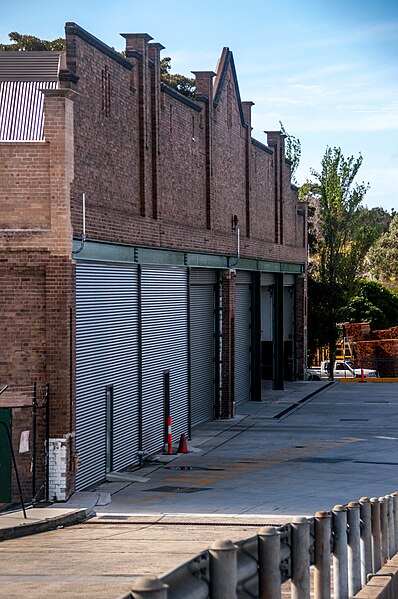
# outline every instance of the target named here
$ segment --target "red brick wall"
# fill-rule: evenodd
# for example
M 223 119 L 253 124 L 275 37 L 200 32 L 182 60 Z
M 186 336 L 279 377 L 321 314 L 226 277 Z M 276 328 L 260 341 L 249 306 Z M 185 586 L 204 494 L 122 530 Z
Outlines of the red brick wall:
M 160 129 L 159 186 L 159 218 L 164 222 L 197 229 L 206 229 L 206 195 L 204 170 L 206 149 L 202 114 L 188 107 L 169 95 L 163 92 L 161 98 Z
M 215 230 L 230 234 L 231 230 L 231 215 L 237 215 L 242 234 L 244 234 L 246 225 L 245 195 L 246 175 L 246 164 L 245 160 L 246 128 L 242 125 L 231 66 L 229 65 L 219 101 L 214 111 L 213 134 L 213 159 L 214 199 L 212 209 L 212 222 Z M 256 215 L 252 214 L 254 220 Z
M 306 262 L 306 250 L 303 246 L 303 231 L 298 226 L 295 196 L 290 187 L 290 166 L 279 159 L 277 177 L 282 179 L 283 201 L 283 230 L 284 244 L 275 245 L 272 227 L 274 204 L 274 157 L 260 148 L 252 148 L 247 158 L 247 128 L 242 123 L 234 70 L 225 50 L 221 67 L 227 64 L 221 83 L 219 74 L 217 105 L 211 105 L 210 140 L 206 141 L 206 102 L 201 99 L 195 104 L 202 109 L 197 111 L 186 101 L 160 91 L 160 74 L 156 61 L 152 60 L 158 51 L 145 35 L 127 35 L 127 56 L 133 67 L 131 71 L 111 58 L 100 44 L 91 44 L 70 29 L 67 37 L 69 66 L 80 79 L 76 84 L 69 81 L 62 84 L 76 90 L 80 95 L 75 101 L 75 179 L 73 187 L 72 218 L 75 236 L 81 236 L 81 193 L 87 193 L 87 234 L 89 238 L 132 244 L 215 253 L 236 254 L 236 236 L 231 229 L 231 215 L 238 215 L 242 239 L 242 255 L 278 261 Z M 110 114 L 105 116 L 101 102 L 102 76 L 105 66 L 110 79 Z M 210 231 L 207 227 L 206 159 L 211 158 L 211 180 Z M 247 238 L 247 191 L 249 187 L 249 195 L 251 237 Z
M 0 320 L 1 356 L 0 360 L 1 370 L 1 380 L 10 385 L 16 384 L 20 385 L 31 384 L 34 377 L 39 373 L 43 376 L 45 368 L 45 348 L 46 344 L 45 333 L 46 320 L 45 311 L 45 268 L 31 264 L 19 254 L 14 254 L 11 260 L 3 256 L 0 265 L 0 311 L 3 316 Z
M 74 373 L 72 355 L 74 340 L 73 326 L 74 310 L 74 299 L 73 266 L 70 259 L 51 258 L 47 252 L 26 252 L 0 253 L 0 310 L 3 316 L 0 322 L 0 336 L 2 343 L 0 366 L 0 382 L 11 386 L 29 386 L 36 382 L 42 386 L 47 382 L 50 390 L 50 437 L 63 437 L 74 430 L 74 394 L 73 381 Z M 13 443 L 19 469 L 24 480 L 24 496 L 31 500 L 31 487 L 30 462 L 31 454 L 18 454 L 19 437 L 22 430 L 31 430 L 32 416 L 30 408 L 13 409 Z M 38 487 L 44 482 L 44 413 L 40 411 L 37 447 Z M 16 488 L 14 483 L 13 490 L 15 496 Z M 72 479 L 68 481 L 71 489 Z
M 0 308 L 2 315 L 0 330 L 2 348 L 0 362 L 0 380 L 2 384 L 15 385 L 49 384 L 51 402 L 50 411 L 51 417 L 50 436 L 65 437 L 72 439 L 74 399 L 73 390 L 73 342 L 74 296 L 73 265 L 71 260 L 70 183 L 73 177 L 73 124 L 72 91 L 46 90 L 45 95 L 45 123 L 44 130 L 46 142 L 1 144 L 1 157 L 7 168 L 6 183 L 9 187 L 3 193 L 12 193 L 13 206 L 5 202 L 8 212 L 0 232 Z M 30 409 L 20 408 L 15 413 L 13 432 L 17 460 L 24 478 L 25 491 L 30 501 L 31 495 L 28 454 L 18 454 L 19 437 L 21 430 L 27 430 L 31 418 Z M 38 485 L 42 484 L 44 442 L 42 421 L 38 439 L 38 461 L 41 465 L 41 471 L 38 475 Z M 73 482 L 71 476 L 68 484 L 70 489 Z M 40 178 L 35 176 L 36 167 Z
M 0 203 L 1 207 L 0 216 L 0 228 L 50 228 L 50 189 L 49 166 L 49 144 L 42 142 L 27 142 L 23 144 L 15 142 L 0 143 Z
M 75 235 L 80 237 L 82 228 L 81 197 L 86 192 L 86 216 L 87 236 L 96 238 L 121 240 L 120 228 L 125 230 L 128 220 L 140 214 L 139 181 L 138 133 L 138 90 L 134 82 L 135 70 L 132 83 L 130 71 L 75 35 L 71 41 L 68 35 L 68 43 L 73 46 L 73 58 L 76 62 L 76 74 L 80 79 L 72 88 L 79 93 L 74 105 L 75 174 L 72 190 L 72 219 Z

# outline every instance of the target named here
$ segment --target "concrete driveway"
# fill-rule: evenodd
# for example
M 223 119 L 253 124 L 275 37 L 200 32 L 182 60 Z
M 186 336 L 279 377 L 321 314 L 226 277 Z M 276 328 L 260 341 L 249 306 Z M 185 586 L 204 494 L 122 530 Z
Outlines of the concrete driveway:
M 289 401 L 286 393 L 277 404 L 243 404 L 235 421 L 212 422 L 195 433 L 191 444 L 202 451 L 179 456 L 171 462 L 155 462 L 138 472 L 150 478 L 148 482 L 132 484 L 122 487 L 112 495 L 112 503 L 103 509 L 104 514 L 191 514 L 239 516 L 259 515 L 268 517 L 271 521 L 278 515 L 312 515 L 316 511 L 367 496 L 378 496 L 395 491 L 398 487 L 398 385 L 385 383 L 335 383 L 301 404 Z M 101 488 L 111 488 L 109 484 Z
M 398 385 L 385 383 L 338 383 L 325 388 L 322 383 L 298 383 L 287 387 L 286 392 L 273 392 L 268 401 L 260 404 L 243 404 L 235 421 L 212 422 L 195 432 L 191 445 L 199 451 L 170 458 L 160 457 L 136 473 L 151 479 L 146 482 L 112 482 L 98 487 L 101 492 L 111 494 L 112 502 L 98 509 L 97 517 L 83 525 L 0 543 L 0 586 L 5 597 L 78 597 L 114 598 L 129 590 L 129 584 L 136 575 L 160 574 L 208 547 L 215 538 L 236 539 L 252 535 L 261 524 L 283 522 L 298 514 L 311 515 L 316 511 L 367 496 L 380 496 L 398 489 Z M 87 494 L 72 499 L 71 505 L 77 505 Z M 307 400 L 308 394 L 321 390 Z

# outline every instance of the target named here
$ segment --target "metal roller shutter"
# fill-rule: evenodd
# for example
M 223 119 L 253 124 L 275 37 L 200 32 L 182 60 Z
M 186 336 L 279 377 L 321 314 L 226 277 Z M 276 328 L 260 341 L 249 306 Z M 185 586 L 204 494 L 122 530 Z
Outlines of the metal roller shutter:
M 261 361 L 261 376 L 262 380 L 272 380 L 274 376 L 274 361 L 275 357 L 274 330 L 275 325 L 274 318 L 274 298 L 275 276 L 273 273 L 261 273 Z
M 77 475 L 76 490 L 82 489 L 104 478 L 105 474 L 106 429 L 106 386 L 113 386 L 112 435 L 112 469 L 120 469 L 137 462 L 139 418 L 138 401 L 138 287 L 137 268 L 132 266 L 77 264 L 76 275 L 76 446 L 81 460 Z
M 283 327 L 284 349 L 284 376 L 285 380 L 293 380 L 295 376 L 295 318 L 294 314 L 295 304 L 295 284 L 294 276 L 284 274 L 284 286 L 283 290 L 284 294 L 284 303 L 283 312 L 284 320 Z
M 262 272 L 261 275 L 261 286 L 271 286 L 275 284 L 275 277 L 274 273 L 268 273 Z
M 243 273 L 242 277 L 237 276 L 236 295 L 235 326 L 235 403 L 238 404 L 250 400 L 251 374 L 251 296 L 250 273 Z M 242 280 L 247 282 L 242 284 Z
M 288 340 L 293 338 L 294 330 L 294 286 L 285 286 L 284 289 L 284 340 Z
M 284 284 L 284 286 L 291 286 L 295 285 L 295 276 L 292 274 L 287 274 L 285 273 L 283 278 Z
M 188 304 L 187 271 L 181 268 L 146 266 L 141 270 L 141 308 L 142 330 L 142 428 L 143 450 L 151 454 L 163 448 L 164 440 L 164 408 L 163 381 L 164 371 L 168 370 L 170 375 L 170 411 L 173 423 L 173 436 L 176 440 L 180 434 L 188 432 Z
M 215 271 L 198 270 L 192 269 L 190 280 L 190 380 L 191 406 L 191 425 L 194 427 L 213 418 L 214 396 L 214 288 L 216 281 L 216 275 Z

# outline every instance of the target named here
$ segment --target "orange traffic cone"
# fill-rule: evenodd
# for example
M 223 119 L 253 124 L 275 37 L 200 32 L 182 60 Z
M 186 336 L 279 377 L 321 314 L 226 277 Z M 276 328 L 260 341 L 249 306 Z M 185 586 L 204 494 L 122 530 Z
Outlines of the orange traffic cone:
M 189 450 L 187 446 L 187 442 L 185 433 L 183 433 L 180 438 L 179 446 L 177 452 L 178 453 L 189 453 Z

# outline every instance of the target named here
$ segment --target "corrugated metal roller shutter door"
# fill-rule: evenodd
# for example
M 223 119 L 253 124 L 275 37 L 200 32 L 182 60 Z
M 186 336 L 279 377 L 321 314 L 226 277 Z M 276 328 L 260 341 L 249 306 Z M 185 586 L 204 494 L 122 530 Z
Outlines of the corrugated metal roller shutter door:
M 188 432 L 188 306 L 187 271 L 181 268 L 161 267 L 142 267 L 141 278 L 142 356 L 142 421 L 143 449 L 153 454 L 164 446 L 164 417 L 163 374 L 165 370 L 170 370 L 170 408 L 173 424 L 173 436 L 176 440 L 180 434 Z
M 235 326 L 235 402 L 238 404 L 250 400 L 251 374 L 251 286 L 249 283 L 251 279 L 250 274 L 245 272 L 237 276 L 236 295 Z
M 113 469 L 120 469 L 137 462 L 138 440 L 138 280 L 136 267 L 84 264 L 78 264 L 76 279 L 76 444 L 81 462 L 78 469 L 76 486 L 77 491 L 105 477 L 105 444 L 106 386 L 113 384 Z
M 208 270 L 198 270 L 192 269 L 190 280 L 190 348 L 191 418 L 191 425 L 194 427 L 213 418 L 214 386 L 214 286 L 216 282 L 216 275 L 214 271 Z
M 275 284 L 275 277 L 274 273 L 268 273 L 262 272 L 261 275 L 261 286 L 270 286 Z
M 275 283 L 275 277 L 273 273 L 261 273 L 261 341 L 272 341 L 274 336 L 273 313 L 273 287 Z

